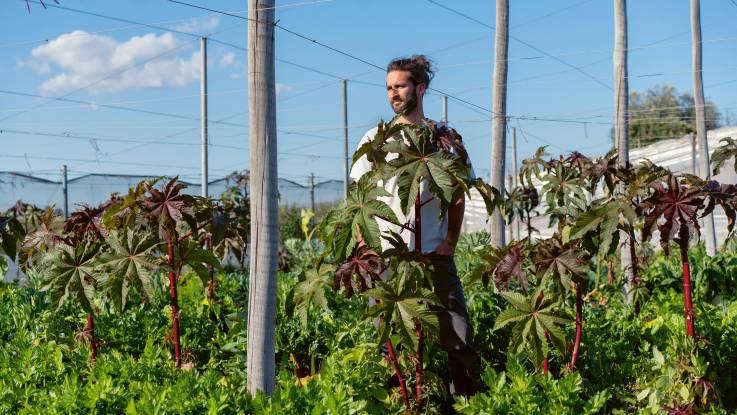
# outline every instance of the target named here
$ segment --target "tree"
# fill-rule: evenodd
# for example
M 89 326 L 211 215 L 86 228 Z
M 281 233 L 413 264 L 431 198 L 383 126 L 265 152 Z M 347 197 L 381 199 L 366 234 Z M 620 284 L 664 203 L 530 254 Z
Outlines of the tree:
M 251 211 L 251 245 L 249 283 L 247 369 L 248 381 L 247 389 L 252 395 L 260 391 L 270 395 L 274 388 L 275 378 L 275 334 L 277 266 L 278 259 L 277 152 L 274 44 L 274 0 L 248 0 L 248 63 L 250 176 Z
M 492 118 L 492 140 L 491 173 L 490 185 L 498 190 L 501 195 L 505 194 L 504 187 L 506 143 L 506 101 L 508 57 L 509 21 L 509 0 L 496 0 L 496 9 L 495 53 L 492 92 L 493 97 Z M 505 244 L 504 220 L 500 211 L 496 211 L 492 214 L 490 222 L 491 226 L 490 232 L 492 244 L 502 248 Z
M 643 92 L 630 92 L 629 99 L 628 133 L 632 146 L 639 148 L 663 140 L 681 137 L 695 131 L 694 124 L 696 114 L 693 94 L 686 92 L 680 93 L 673 85 L 657 85 Z M 714 102 L 706 100 L 704 104 L 706 130 L 720 127 L 722 115 Z

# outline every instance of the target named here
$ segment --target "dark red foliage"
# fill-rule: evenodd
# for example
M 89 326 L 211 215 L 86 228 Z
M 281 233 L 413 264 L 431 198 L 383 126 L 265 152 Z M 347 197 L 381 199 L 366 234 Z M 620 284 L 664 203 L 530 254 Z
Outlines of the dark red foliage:
M 661 245 L 666 253 L 670 255 L 670 243 L 678 238 L 679 234 L 684 235 L 699 235 L 699 226 L 697 218 L 697 212 L 704 202 L 704 193 L 700 187 L 683 185 L 678 180 L 676 176 L 670 174 L 662 181 L 656 181 L 651 186 L 654 192 L 649 198 L 642 202 L 641 206 L 646 216 L 642 236 L 643 241 L 649 240 L 656 227 L 660 233 L 660 239 Z
M 102 221 L 105 210 L 112 202 L 107 202 L 95 207 L 85 204 L 80 204 L 78 209 L 70 215 L 64 224 L 64 231 L 71 234 L 73 239 L 78 240 L 82 240 L 88 235 L 92 235 L 95 240 L 104 240 L 108 234 L 107 230 L 102 225 Z
M 162 190 L 151 187 L 147 187 L 148 196 L 144 202 L 150 216 L 163 226 L 168 228 L 173 227 L 178 223 L 184 221 L 188 223 L 193 230 L 197 228 L 193 215 L 192 205 L 196 202 L 192 196 L 180 193 L 187 186 L 178 182 L 178 178 L 176 177 L 165 184 Z
M 497 289 L 504 291 L 508 290 L 510 280 L 513 276 L 521 288 L 527 293 L 529 286 L 528 281 L 525 273 L 522 269 L 522 263 L 525 258 L 525 252 L 524 248 L 525 240 L 521 241 L 516 241 L 507 246 L 502 257 L 494 270 L 494 278 Z M 484 282 L 485 286 L 488 283 Z
M 345 294 L 348 298 L 356 291 L 363 292 L 372 286 L 372 282 L 378 280 L 381 272 L 381 259 L 377 253 L 366 246 L 363 246 L 356 249 L 346 262 L 343 263 L 334 274 L 334 285 L 337 290 L 342 286 L 345 288 Z M 356 279 L 352 278 L 355 274 Z

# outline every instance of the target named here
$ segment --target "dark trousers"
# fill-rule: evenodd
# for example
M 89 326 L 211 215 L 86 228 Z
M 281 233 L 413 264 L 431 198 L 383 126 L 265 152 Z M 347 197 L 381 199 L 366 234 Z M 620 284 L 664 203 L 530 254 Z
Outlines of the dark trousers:
M 434 292 L 438 298 L 441 306 L 432 307 L 438 316 L 439 328 L 439 338 L 443 349 L 447 352 L 448 358 L 449 377 L 448 381 L 450 394 L 468 396 L 476 393 L 479 374 L 479 367 L 477 354 L 472 342 L 472 329 L 465 301 L 462 284 L 458 276 L 454 261 L 452 256 L 431 255 L 430 256 L 434 269 L 432 277 L 434 288 Z

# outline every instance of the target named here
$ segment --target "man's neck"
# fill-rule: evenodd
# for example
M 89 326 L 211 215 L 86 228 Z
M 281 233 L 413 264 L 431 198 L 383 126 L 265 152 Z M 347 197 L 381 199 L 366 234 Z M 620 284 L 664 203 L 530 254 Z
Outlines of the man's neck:
M 416 110 L 409 114 L 405 115 L 400 115 L 395 122 L 405 124 L 414 124 L 420 126 L 425 126 L 425 118 L 424 113 L 421 108 L 417 108 Z

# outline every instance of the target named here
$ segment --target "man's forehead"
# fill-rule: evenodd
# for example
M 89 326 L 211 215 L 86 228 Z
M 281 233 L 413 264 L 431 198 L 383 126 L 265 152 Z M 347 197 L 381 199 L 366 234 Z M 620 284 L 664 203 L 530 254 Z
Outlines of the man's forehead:
M 410 73 L 407 71 L 391 71 L 387 73 L 386 80 L 387 84 L 406 83 L 410 81 Z

